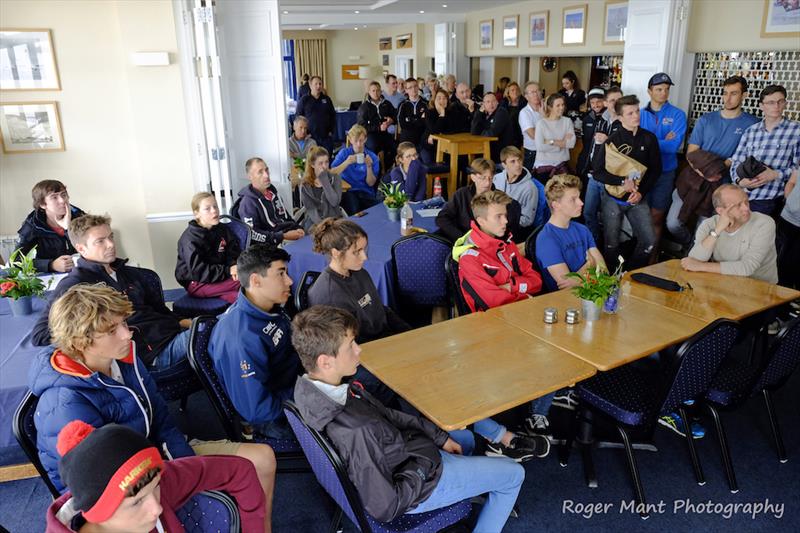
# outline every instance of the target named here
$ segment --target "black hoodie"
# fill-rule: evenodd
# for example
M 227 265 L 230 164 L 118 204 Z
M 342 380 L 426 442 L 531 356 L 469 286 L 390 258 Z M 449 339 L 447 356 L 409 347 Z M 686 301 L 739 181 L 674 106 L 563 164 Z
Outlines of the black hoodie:
M 217 283 L 230 278 L 230 266 L 235 265 L 241 250 L 239 240 L 225 224 L 219 223 L 210 228 L 201 227 L 196 220 L 191 220 L 178 241 L 178 253 L 175 271 L 175 278 L 182 286 L 186 287 L 193 281 L 201 283 Z
M 37 247 L 34 262 L 35 269 L 39 272 L 52 272 L 51 264 L 54 259 L 64 255 L 72 255 L 77 253 L 69 239 L 68 232 L 65 231 L 63 236 L 58 234 L 47 224 L 46 215 L 44 209 L 36 209 L 29 214 L 18 231 L 19 237 L 19 246 L 26 255 L 35 245 Z M 85 214 L 82 210 L 71 205 L 71 217 L 75 219 Z
M 261 193 L 250 184 L 239 191 L 237 199 L 231 209 L 232 216 L 241 219 L 256 232 L 264 236 L 267 243 L 276 245 L 282 243 L 284 232 L 299 229 L 300 225 L 293 220 L 286 210 L 274 185 L 270 184 L 267 189 L 267 194 Z
M 345 405 L 339 404 L 317 388 L 308 377 L 304 376 L 296 381 L 294 393 L 295 402 L 305 422 L 317 431 L 324 431 L 340 456 L 367 512 L 378 521 L 389 522 L 416 507 L 430 496 L 441 478 L 443 468 L 439 451 L 448 438 L 448 434 L 427 420 L 385 407 L 357 384 L 350 384 Z
M 437 215 L 436 220 L 440 233 L 453 242 L 460 238 L 471 229 L 470 223 L 474 219 L 471 208 L 471 203 L 476 191 L 474 183 L 470 183 L 469 185 L 458 189 Z M 512 199 L 512 203 L 507 206 L 508 230 L 514 235 L 520 234 L 519 227 L 521 212 L 521 205 L 517 201 Z M 495 190 L 494 184 L 491 190 Z

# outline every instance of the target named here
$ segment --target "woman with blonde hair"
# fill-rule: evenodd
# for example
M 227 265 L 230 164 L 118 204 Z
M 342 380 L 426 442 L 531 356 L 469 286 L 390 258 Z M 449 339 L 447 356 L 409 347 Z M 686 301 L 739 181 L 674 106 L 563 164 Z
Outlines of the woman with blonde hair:
M 575 147 L 576 137 L 572 121 L 568 118 L 563 116 L 566 108 L 566 99 L 561 93 L 550 94 L 545 103 L 545 115 L 536 125 L 534 136 L 536 145 L 536 157 L 534 165 L 534 176 L 544 184 L 553 176 L 557 174 L 569 174 L 568 163 L 570 159 L 570 150 Z
M 350 145 L 341 149 L 336 155 L 331 165 L 331 171 L 339 176 L 352 187 L 342 195 L 342 207 L 351 215 L 368 208 L 378 203 L 375 188 L 380 171 L 380 163 L 377 155 L 366 147 L 367 131 L 363 126 L 356 124 L 349 129 L 347 136 Z
M 342 181 L 338 174 L 332 173 L 329 169 L 329 153 L 324 147 L 312 147 L 308 153 L 306 162 L 305 173 L 300 188 L 301 201 L 306 210 L 304 222 L 304 228 L 306 232 L 310 231 L 311 227 L 327 217 L 337 217 L 341 216 L 340 205 L 342 194 Z

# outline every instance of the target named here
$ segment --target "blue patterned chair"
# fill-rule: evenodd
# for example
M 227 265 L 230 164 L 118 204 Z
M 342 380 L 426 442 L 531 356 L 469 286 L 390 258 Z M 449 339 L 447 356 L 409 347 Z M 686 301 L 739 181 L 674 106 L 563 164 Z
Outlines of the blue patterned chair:
M 392 264 L 395 284 L 398 291 L 400 303 L 415 307 L 449 307 L 450 295 L 447 279 L 446 262 L 452 251 L 452 244 L 441 236 L 428 233 L 405 236 L 397 241 L 391 247 Z
M 300 312 L 308 308 L 309 304 L 308 297 L 308 291 L 320 275 L 321 273 L 317 271 L 305 271 L 301 277 L 299 282 L 295 288 L 294 301 L 294 305 L 296 312 Z
M 703 398 L 720 365 L 731 349 L 737 337 L 739 326 L 736 322 L 721 318 L 707 326 L 681 345 L 667 367 L 666 372 L 646 372 L 640 367 L 630 364 L 599 374 L 577 385 L 577 392 L 584 407 L 605 415 L 613 421 L 622 439 L 638 503 L 645 504 L 645 498 L 628 431 L 630 429 L 652 430 L 660 416 L 668 414 L 677 410 L 684 421 L 692 420 L 687 414 L 686 406 Z M 695 476 L 699 484 L 704 484 L 703 473 L 696 452 L 691 430 L 685 432 Z
M 186 504 L 176 511 L 176 515 L 186 533 L 239 533 L 241 528 L 238 508 L 236 502 L 225 493 L 217 491 L 204 491 L 192 497 Z
M 12 431 L 20 446 L 39 474 L 54 499 L 58 498 L 60 494 L 50 479 L 39 458 L 37 446 L 37 431 L 34 421 L 34 416 L 38 402 L 38 397 L 28 390 L 26 394 L 14 413 L 12 421 Z
M 205 390 L 222 426 L 229 440 L 236 442 L 249 442 L 242 434 L 242 426 L 240 417 L 218 377 L 214 368 L 213 361 L 208 352 L 208 346 L 213 328 L 217 321 L 217 317 L 207 316 L 200 316 L 193 320 L 190 338 L 190 345 L 188 358 L 191 366 Z M 278 460 L 278 472 L 308 472 L 308 466 L 304 462 L 303 455 L 297 442 L 290 439 L 274 439 L 255 434 L 253 438 L 253 442 L 268 444 L 272 447 Z
M 716 407 L 734 408 L 740 405 L 752 395 L 759 394 L 763 396 L 772 433 L 779 461 L 784 464 L 787 460 L 786 453 L 780 431 L 771 392 L 783 386 L 800 364 L 800 319 L 795 319 L 786 323 L 769 345 L 762 364 L 748 364 L 736 361 L 726 362 L 714 378 L 706 396 L 706 405 L 714 419 L 723 457 L 723 463 L 731 469 L 728 475 L 729 479 L 735 479 L 732 468 L 732 463 L 725 442 L 724 429 Z
M 346 468 L 335 450 L 324 435 L 310 427 L 303 421 L 296 406 L 288 400 L 285 404 L 285 413 L 318 481 L 338 507 L 329 531 L 335 531 L 339 529 L 342 514 L 346 514 L 359 531 L 366 533 L 398 533 L 402 532 L 431 533 L 439 531 L 467 518 L 471 510 L 471 505 L 468 499 L 447 507 L 424 513 L 403 515 L 388 523 L 380 522 L 369 515 L 365 510 L 355 487 L 347 476 Z

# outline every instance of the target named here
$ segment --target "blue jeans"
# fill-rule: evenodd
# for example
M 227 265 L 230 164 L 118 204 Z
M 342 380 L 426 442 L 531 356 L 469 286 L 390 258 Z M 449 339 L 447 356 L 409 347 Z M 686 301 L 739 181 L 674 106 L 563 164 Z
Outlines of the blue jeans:
M 474 423 L 474 432 L 490 441 L 491 443 L 498 443 L 505 434 L 507 430 L 506 427 L 496 422 L 490 418 L 485 418 L 487 419 L 480 420 Z
M 673 192 L 676 174 L 676 170 L 663 172 L 657 179 L 655 184 L 647 194 L 647 204 L 653 209 L 666 212 L 669 208 Z
M 649 208 L 646 202 L 642 201 L 634 205 L 625 203 L 621 204 L 606 192 L 603 192 L 601 203 L 604 228 L 604 252 L 606 263 L 611 271 L 615 268 L 618 261 L 620 238 L 623 216 L 628 219 L 636 239 L 636 247 L 627 266 L 629 270 L 642 267 L 648 264 L 649 257 L 655 245 L 655 233 Z
M 583 211 L 583 216 L 587 227 L 592 234 L 597 246 L 600 247 L 602 242 L 602 237 L 599 220 L 600 220 L 601 202 L 604 191 L 604 185 L 600 182 L 594 179 L 590 174 L 588 178 Z
M 443 467 L 442 474 L 434 490 L 429 497 L 408 513 L 413 514 L 430 511 L 451 505 L 465 499 L 488 493 L 486 501 L 480 512 L 474 531 L 482 533 L 499 533 L 503 528 L 514 506 L 525 475 L 524 468 L 512 460 L 504 457 L 474 457 L 450 454 L 440 450 Z
M 175 365 L 187 357 L 189 341 L 190 330 L 185 330 L 175 336 L 155 357 L 151 365 L 152 368 L 158 370 L 164 370 Z
M 757 212 L 776 218 L 783 205 L 781 196 L 772 199 L 758 200 L 749 200 L 750 211 Z

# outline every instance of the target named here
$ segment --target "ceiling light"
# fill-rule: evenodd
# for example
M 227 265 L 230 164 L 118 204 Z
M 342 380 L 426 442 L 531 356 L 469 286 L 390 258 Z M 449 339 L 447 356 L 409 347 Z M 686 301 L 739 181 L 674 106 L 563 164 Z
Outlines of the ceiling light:
M 362 28 L 366 28 L 368 26 L 366 25 L 362 25 Z
M 311 29 L 309 26 L 308 31 L 312 31 L 312 27 Z
M 424 10 L 420 10 L 419 12 L 420 14 L 424 14 L 425 12 Z
M 283 13 L 284 14 L 289 14 L 289 11 L 288 10 L 284 10 Z
M 358 14 L 361 12 L 357 10 L 353 12 L 356 14 Z
M 359 28 L 358 27 L 354 27 L 354 29 L 356 32 Z
M 442 4 L 443 9 L 444 8 L 447 8 L 448 7 L 447 4 Z

